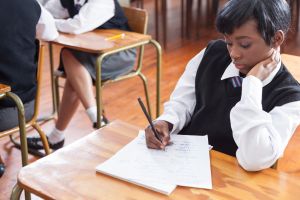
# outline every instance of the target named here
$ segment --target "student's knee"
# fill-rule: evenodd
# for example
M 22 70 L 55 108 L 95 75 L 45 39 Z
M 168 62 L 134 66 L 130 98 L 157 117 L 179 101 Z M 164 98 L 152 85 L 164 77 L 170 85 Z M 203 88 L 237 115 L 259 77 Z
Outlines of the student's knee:
M 72 57 L 71 51 L 68 49 L 64 49 L 66 48 L 62 49 L 61 55 L 62 55 L 63 60 L 66 59 L 70 58 L 71 57 Z

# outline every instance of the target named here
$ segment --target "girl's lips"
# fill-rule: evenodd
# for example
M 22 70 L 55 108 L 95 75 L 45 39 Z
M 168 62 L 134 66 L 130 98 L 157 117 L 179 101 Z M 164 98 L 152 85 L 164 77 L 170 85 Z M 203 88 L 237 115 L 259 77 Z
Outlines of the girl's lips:
M 234 65 L 238 68 L 242 68 L 246 65 L 234 63 Z

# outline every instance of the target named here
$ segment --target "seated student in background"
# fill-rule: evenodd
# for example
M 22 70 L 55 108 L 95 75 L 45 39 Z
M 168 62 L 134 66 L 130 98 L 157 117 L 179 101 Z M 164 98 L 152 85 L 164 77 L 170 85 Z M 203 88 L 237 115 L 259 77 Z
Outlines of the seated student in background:
M 86 112 L 94 126 L 96 125 L 97 115 L 96 103 L 93 92 L 92 83 L 96 78 L 96 63 L 98 55 L 64 48 L 61 53 L 60 69 L 64 69 L 67 76 L 61 103 L 57 122 L 52 132 L 48 133 L 47 135 L 50 148 L 55 149 L 61 148 L 64 143 L 64 131 L 69 123 L 76 110 L 81 102 L 86 110 Z M 127 20 L 117 0 L 50 0 L 45 3 L 45 8 L 54 16 L 57 29 L 61 32 L 75 34 L 79 34 L 97 29 L 114 29 L 129 30 Z M 101 74 L 102 80 L 111 79 L 128 72 L 133 68 L 136 56 L 135 48 L 109 56 L 103 61 Z M 28 147 L 36 149 L 42 149 L 43 147 L 40 138 L 30 137 L 28 140 Z M 107 123 L 106 117 L 102 117 L 102 123 Z
M 169 100 L 164 106 L 164 112 L 158 119 L 154 121 L 154 125 L 162 140 L 162 144 L 155 137 L 150 127 L 146 128 L 146 141 L 149 148 L 161 149 L 168 145 L 170 138 L 170 133 L 193 135 L 208 135 L 210 145 L 216 150 L 236 157 L 240 165 L 246 170 L 255 171 L 271 167 L 283 153 L 291 137 L 300 121 L 300 88 L 299 84 L 286 69 L 280 58 L 280 49 L 290 25 L 290 9 L 285 0 L 230 0 L 217 16 L 216 25 L 218 31 L 224 35 L 224 40 L 218 40 L 210 42 L 207 47 L 194 57 L 188 64 L 185 71 L 179 80 Z
M 0 36 L 1 40 L 0 45 L 0 83 L 11 86 L 12 91 L 19 96 L 24 104 L 26 122 L 28 121 L 33 117 L 34 109 L 34 101 L 36 93 L 36 76 L 37 66 L 36 53 L 37 55 L 36 37 L 43 40 L 54 40 L 58 35 L 52 16 L 34 0 L 9 0 L 9 1 L 0 1 Z M 15 103 L 7 98 L 0 99 L 0 132 L 18 126 L 18 119 L 17 108 L 15 107 Z M 0 171 L 4 171 L 4 166 L 0 165 Z

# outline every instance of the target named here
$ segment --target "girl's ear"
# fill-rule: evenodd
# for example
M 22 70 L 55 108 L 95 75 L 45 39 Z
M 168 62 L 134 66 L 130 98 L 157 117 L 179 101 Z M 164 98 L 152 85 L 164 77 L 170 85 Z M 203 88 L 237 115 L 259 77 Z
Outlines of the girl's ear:
M 271 44 L 273 48 L 277 48 L 280 47 L 283 42 L 284 42 L 285 36 L 284 32 L 282 30 L 278 30 L 275 34 L 273 38 L 272 39 L 272 44 Z

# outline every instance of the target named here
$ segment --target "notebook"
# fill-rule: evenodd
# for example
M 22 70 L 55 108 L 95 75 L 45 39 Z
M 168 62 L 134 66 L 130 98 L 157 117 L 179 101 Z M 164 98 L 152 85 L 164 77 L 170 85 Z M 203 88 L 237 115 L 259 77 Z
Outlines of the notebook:
M 173 145 L 167 146 L 165 150 L 161 150 L 147 149 L 145 141 L 145 136 L 142 130 L 139 135 L 132 141 L 124 147 L 112 157 L 96 167 L 96 171 L 143 187 L 168 195 L 175 189 L 177 185 L 191 187 L 212 189 L 209 155 L 209 149 L 207 136 L 176 135 L 172 136 Z

